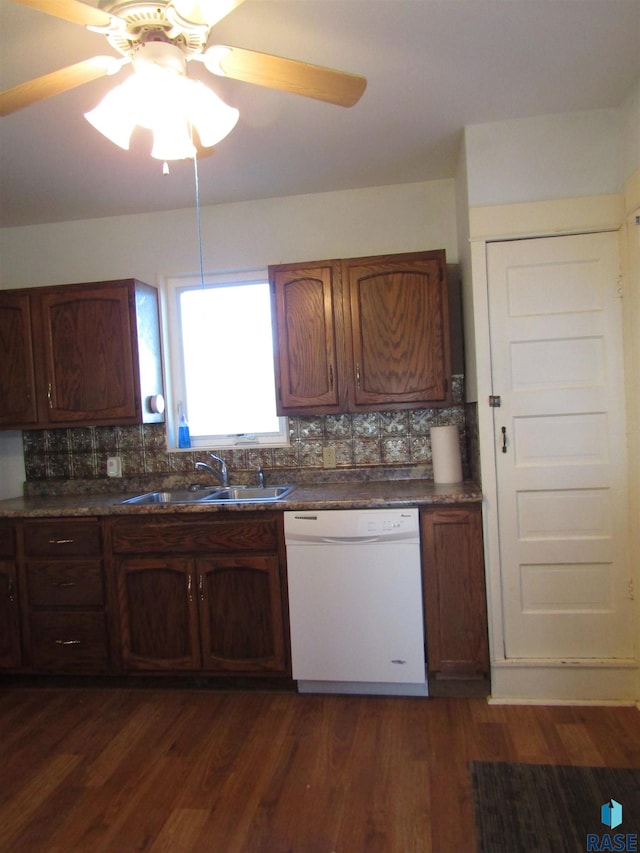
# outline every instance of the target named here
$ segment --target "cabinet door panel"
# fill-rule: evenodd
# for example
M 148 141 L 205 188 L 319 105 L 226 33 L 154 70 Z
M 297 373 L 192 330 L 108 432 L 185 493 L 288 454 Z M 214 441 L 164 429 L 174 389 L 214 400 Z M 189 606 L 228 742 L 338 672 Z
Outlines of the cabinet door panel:
M 200 665 L 196 595 L 196 581 L 191 560 L 176 558 L 121 560 L 118 565 L 118 589 L 120 604 L 123 663 L 126 669 L 148 670 L 159 669 L 197 669 Z
M 423 511 L 421 515 L 421 529 L 423 556 L 423 590 L 428 663 L 429 672 L 446 676 L 473 676 L 487 673 L 489 668 L 488 655 L 486 599 L 485 592 L 481 510 L 469 508 L 449 508 Z
M 352 404 L 354 408 L 391 405 L 407 407 L 427 403 L 444 404 L 450 400 L 450 371 L 448 306 L 443 252 L 423 253 L 423 257 L 401 256 L 383 258 L 355 259 L 344 262 L 349 286 L 353 361 Z
M 37 412 L 30 309 L 30 303 L 28 294 L 0 294 L 0 425 L 15 426 L 29 426 L 37 423 Z
M 235 671 L 283 671 L 286 665 L 285 661 L 281 596 L 278 561 L 277 557 L 255 556 L 198 561 L 200 608 L 200 619 L 203 653 L 203 665 L 205 669 Z
M 46 400 L 47 416 L 50 423 L 100 422 L 101 418 L 110 421 L 136 418 L 136 392 L 132 330 L 129 305 L 130 293 L 128 286 L 111 284 L 107 287 L 66 290 L 62 288 L 41 295 L 45 373 L 47 379 Z
M 322 266 L 292 268 L 285 266 L 271 271 L 274 294 L 277 348 L 278 414 L 286 414 L 312 407 L 314 411 L 335 411 L 339 403 L 339 384 L 335 313 L 340 308 L 335 293 L 337 270 L 331 263 Z
M 11 561 L 0 560 L 0 668 L 10 668 L 19 667 L 21 663 L 21 651 L 18 596 L 15 564 Z

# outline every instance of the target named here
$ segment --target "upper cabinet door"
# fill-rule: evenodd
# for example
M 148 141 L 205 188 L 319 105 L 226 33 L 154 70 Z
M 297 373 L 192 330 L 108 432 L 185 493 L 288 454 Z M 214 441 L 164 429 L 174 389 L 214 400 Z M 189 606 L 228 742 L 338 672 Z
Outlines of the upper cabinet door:
M 351 349 L 350 409 L 408 408 L 425 405 L 445 405 L 451 402 L 450 361 L 450 343 L 445 251 L 439 251 L 343 260 L 343 279 L 347 287 L 350 316 Z
M 291 414 L 309 412 L 329 413 L 339 411 L 340 386 L 336 311 L 340 316 L 340 329 L 342 309 L 339 293 L 339 263 L 323 262 L 322 265 L 285 265 L 269 269 L 274 305 L 274 317 L 276 329 L 276 384 L 278 391 L 278 414 Z
M 136 387 L 135 356 L 135 335 L 132 319 L 131 287 L 126 282 L 82 288 L 52 288 L 40 294 L 42 329 L 42 354 L 46 387 L 40 391 L 47 420 L 51 425 L 96 422 L 136 422 L 138 393 Z
M 29 427 L 37 422 L 37 412 L 31 330 L 30 305 L 28 293 L 4 293 L 0 292 L 0 426 Z

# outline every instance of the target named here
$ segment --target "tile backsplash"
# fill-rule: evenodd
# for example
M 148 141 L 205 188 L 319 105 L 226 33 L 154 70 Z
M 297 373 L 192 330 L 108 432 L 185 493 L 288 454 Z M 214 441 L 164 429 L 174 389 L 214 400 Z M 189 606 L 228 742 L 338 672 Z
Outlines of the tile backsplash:
M 454 405 L 448 408 L 298 417 L 289 417 L 290 446 L 281 448 L 236 448 L 219 452 L 228 465 L 232 481 L 240 482 L 253 476 L 257 466 L 261 466 L 268 475 L 269 469 L 286 470 L 302 475 L 323 469 L 323 447 L 335 447 L 338 471 L 370 469 L 417 466 L 423 476 L 432 477 L 430 427 L 455 423 L 459 426 L 464 475 L 468 478 L 470 471 L 464 401 L 464 376 L 454 376 L 453 381 Z M 106 474 L 107 457 L 121 456 L 123 478 L 179 478 L 192 483 L 208 476 L 194 470 L 196 459 L 207 459 L 206 451 L 167 451 L 164 424 L 151 424 L 139 426 L 78 427 L 59 429 L 24 431 L 23 438 L 27 486 L 54 485 L 54 481 L 87 481 L 99 492 L 103 487 L 116 485 Z

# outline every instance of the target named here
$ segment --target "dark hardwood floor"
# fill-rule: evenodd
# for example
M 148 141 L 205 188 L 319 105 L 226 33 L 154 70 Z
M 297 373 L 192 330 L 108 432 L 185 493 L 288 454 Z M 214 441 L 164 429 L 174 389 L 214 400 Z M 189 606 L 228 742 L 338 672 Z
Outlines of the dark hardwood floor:
M 239 692 L 204 690 L 3 687 L 0 681 L 0 850 L 4 853 L 40 853 L 156 851 L 218 853 L 450 853 L 475 851 L 472 799 L 467 763 L 473 760 L 640 767 L 640 712 L 635 708 L 608 707 L 491 706 L 482 698 L 435 698 L 425 699 L 299 695 L 281 692 Z

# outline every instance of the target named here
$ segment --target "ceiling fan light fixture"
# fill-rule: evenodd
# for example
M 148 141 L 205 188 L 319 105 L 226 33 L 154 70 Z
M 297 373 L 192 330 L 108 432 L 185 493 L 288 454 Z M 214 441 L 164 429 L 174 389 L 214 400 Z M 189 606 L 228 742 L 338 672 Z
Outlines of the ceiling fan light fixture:
M 96 108 L 85 114 L 85 118 L 100 132 L 120 147 L 128 149 L 132 132 L 137 125 L 152 130 L 154 139 L 151 156 L 162 161 L 192 158 L 196 152 L 192 139 L 191 128 L 196 129 L 202 146 L 209 147 L 217 143 L 231 132 L 239 118 L 238 110 L 227 105 L 209 88 L 179 72 L 174 65 L 165 66 L 152 62 L 135 62 L 134 72 L 125 82 L 111 90 Z
M 131 111 L 130 106 L 126 98 L 121 91 L 123 84 L 112 89 L 94 109 L 84 114 L 90 124 L 112 142 L 125 150 L 129 149 L 130 139 L 137 122 Z

